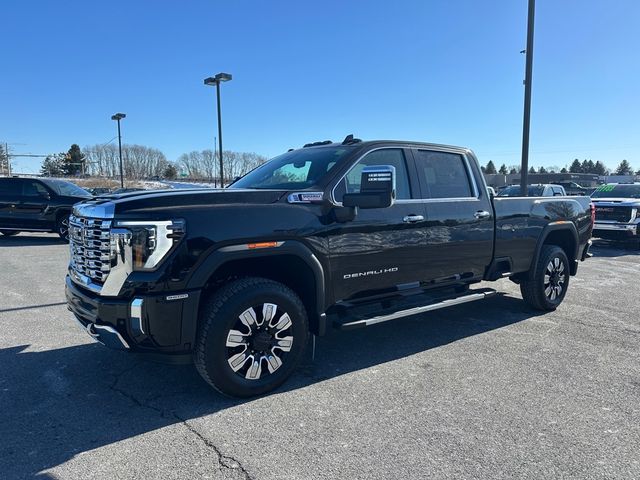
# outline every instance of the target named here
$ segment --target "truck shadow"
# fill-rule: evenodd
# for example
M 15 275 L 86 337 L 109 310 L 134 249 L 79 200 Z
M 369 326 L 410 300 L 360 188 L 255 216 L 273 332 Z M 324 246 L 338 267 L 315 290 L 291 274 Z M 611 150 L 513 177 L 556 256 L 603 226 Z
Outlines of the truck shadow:
M 5 236 L 0 234 L 0 248 L 9 247 L 40 246 L 59 245 L 63 245 L 66 243 L 56 234 L 28 234 L 22 233 L 15 236 Z
M 595 239 L 591 248 L 590 251 L 595 257 L 608 257 L 608 258 L 637 255 L 640 255 L 640 248 L 637 243 L 635 244 L 597 239 Z
M 0 349 L 0 422 L 3 440 L 0 444 L 0 460 L 4 478 L 57 478 L 45 471 L 92 450 L 143 434 L 238 406 L 246 402 L 272 401 L 268 398 L 241 400 L 227 399 L 207 386 L 191 366 L 175 366 L 153 363 L 125 353 L 110 350 L 98 344 L 84 344 L 55 350 L 31 351 L 27 345 Z M 333 332 L 317 341 L 315 361 L 308 358 L 288 382 L 274 394 L 314 395 L 308 387 L 338 376 L 395 360 L 452 343 L 458 340 L 518 323 L 540 314 L 527 308 L 519 298 L 497 296 L 480 303 L 458 306 L 445 310 L 350 332 Z M 260 428 L 246 424 L 242 428 Z

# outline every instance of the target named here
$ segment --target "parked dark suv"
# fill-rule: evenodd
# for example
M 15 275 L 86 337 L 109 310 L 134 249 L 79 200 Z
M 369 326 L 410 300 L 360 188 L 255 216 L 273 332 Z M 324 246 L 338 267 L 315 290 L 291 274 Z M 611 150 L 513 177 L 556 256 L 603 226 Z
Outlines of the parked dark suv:
M 0 178 L 0 233 L 7 236 L 16 235 L 21 231 L 38 232 L 56 232 L 64 241 L 68 240 L 68 220 L 73 205 L 81 201 L 92 198 L 92 194 L 70 182 L 56 179 L 43 179 L 10 177 L 12 178 Z

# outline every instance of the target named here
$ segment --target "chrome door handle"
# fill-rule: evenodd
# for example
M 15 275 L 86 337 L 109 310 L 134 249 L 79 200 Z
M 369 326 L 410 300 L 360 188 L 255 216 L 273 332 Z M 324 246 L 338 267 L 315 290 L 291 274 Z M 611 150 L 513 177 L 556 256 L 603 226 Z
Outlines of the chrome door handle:
M 403 218 L 403 222 L 408 223 L 413 223 L 424 220 L 424 217 L 421 215 L 408 215 Z
M 477 219 L 481 219 L 488 218 L 491 216 L 490 212 L 484 211 L 481 210 L 474 213 L 474 217 Z

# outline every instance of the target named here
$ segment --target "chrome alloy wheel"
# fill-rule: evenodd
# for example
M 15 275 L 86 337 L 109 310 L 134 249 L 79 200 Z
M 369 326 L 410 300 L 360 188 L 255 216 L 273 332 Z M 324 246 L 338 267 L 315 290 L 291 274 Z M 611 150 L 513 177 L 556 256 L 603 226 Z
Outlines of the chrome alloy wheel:
M 565 267 L 563 262 L 558 257 L 554 257 L 547 265 L 544 277 L 544 291 L 546 296 L 550 301 L 554 301 L 561 296 L 565 285 Z
M 263 305 L 249 308 L 239 315 L 238 320 L 227 336 L 226 341 L 228 363 L 233 371 L 249 380 L 259 380 L 263 373 L 263 365 L 267 368 L 270 375 L 280 368 L 287 353 L 291 351 L 293 340 L 291 333 L 292 322 L 288 314 L 272 303 L 264 303 Z

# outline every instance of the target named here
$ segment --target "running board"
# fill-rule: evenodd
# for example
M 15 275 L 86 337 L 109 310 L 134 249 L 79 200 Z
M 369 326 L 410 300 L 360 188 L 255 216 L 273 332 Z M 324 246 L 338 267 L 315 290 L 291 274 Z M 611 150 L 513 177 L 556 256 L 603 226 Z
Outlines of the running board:
M 462 304 L 488 298 L 497 294 L 496 290 L 485 288 L 477 291 L 471 291 L 467 294 L 456 297 L 443 300 L 432 304 L 415 307 L 369 318 L 356 320 L 335 325 L 340 329 L 343 330 L 372 325 L 405 317 Z

